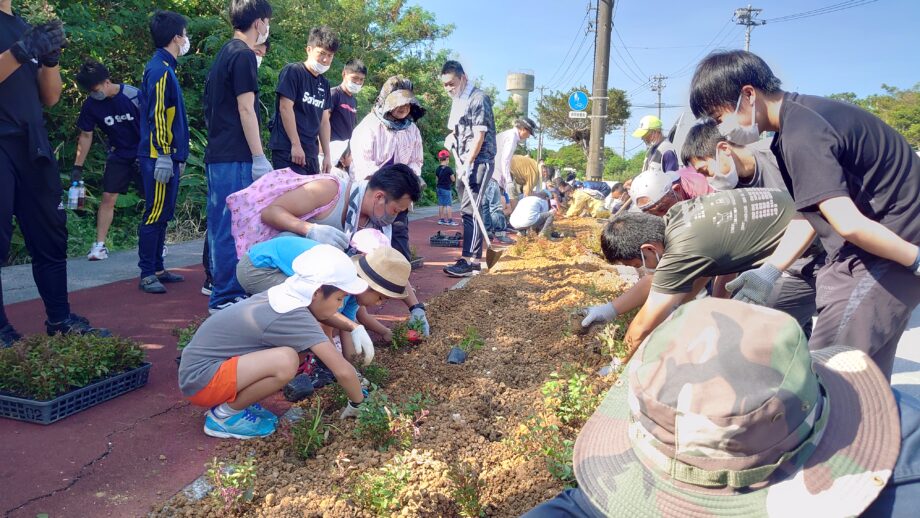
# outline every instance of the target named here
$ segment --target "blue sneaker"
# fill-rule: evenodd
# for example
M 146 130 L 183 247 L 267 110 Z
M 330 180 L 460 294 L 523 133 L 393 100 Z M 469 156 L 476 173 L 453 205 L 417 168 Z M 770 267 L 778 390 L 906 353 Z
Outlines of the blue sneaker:
M 204 426 L 204 433 L 209 436 L 220 438 L 234 438 L 243 440 L 264 437 L 272 434 L 275 430 L 275 425 L 267 420 L 263 419 L 246 409 L 239 413 L 224 420 L 218 419 L 210 409 L 206 414 L 206 420 Z
M 263 407 L 258 403 L 254 403 L 247 408 L 248 411 L 262 419 L 270 422 L 274 425 L 276 425 L 278 421 L 278 416 L 277 416 L 267 409 Z

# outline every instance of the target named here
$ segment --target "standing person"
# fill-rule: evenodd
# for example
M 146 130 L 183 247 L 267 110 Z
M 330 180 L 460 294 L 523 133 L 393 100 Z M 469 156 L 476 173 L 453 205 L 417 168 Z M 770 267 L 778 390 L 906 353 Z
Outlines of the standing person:
M 105 245 L 106 236 L 111 225 L 118 194 L 126 194 L 129 186 L 133 181 L 143 197 L 143 187 L 137 163 L 137 150 L 140 139 L 139 128 L 140 110 L 139 90 L 131 85 L 112 83 L 107 67 L 98 61 L 88 60 L 81 67 L 76 76 L 77 84 L 89 94 L 82 107 L 77 123 L 80 130 L 71 181 L 81 181 L 84 163 L 93 141 L 93 131 L 98 126 L 107 136 L 106 148 L 108 152 L 103 179 L 103 195 L 97 214 L 97 229 L 96 240 L 86 257 L 91 261 L 108 259 L 108 251 Z
M 442 149 L 437 155 L 440 164 L 436 170 L 437 183 L 436 192 L 438 200 L 439 210 L 439 217 L 438 224 L 441 225 L 455 226 L 460 225 L 452 219 L 452 191 L 456 178 L 453 170 L 449 165 L 450 155 L 449 151 Z
M 342 73 L 342 83 L 332 89 L 330 97 L 330 110 L 329 119 L 331 134 L 330 141 L 349 141 L 356 124 L 357 102 L 355 96 L 362 90 L 367 74 L 367 68 L 360 59 L 352 59 L 345 64 Z
M 470 82 L 461 64 L 453 60 L 447 60 L 442 67 L 440 79 L 446 91 L 452 99 L 451 113 L 448 122 L 450 133 L 445 141 L 445 147 L 454 151 L 458 170 L 457 190 L 460 197 L 463 226 L 463 244 L 461 257 L 452 265 L 444 267 L 444 273 L 454 277 L 467 277 L 478 273 L 482 269 L 479 263 L 482 253 L 483 239 L 487 239 L 473 220 L 473 210 L 478 210 L 482 202 L 481 192 L 492 178 L 496 151 L 494 118 L 491 98 Z M 470 193 L 464 186 L 461 176 L 467 179 L 470 186 Z
M 718 121 L 721 134 L 740 146 L 758 141 L 760 131 L 775 131 L 772 148 L 784 181 L 795 201 L 795 207 L 815 229 L 797 237 L 795 246 L 783 247 L 762 267 L 739 276 L 743 282 L 734 296 L 762 299 L 761 293 L 808 247 L 817 230 L 831 261 L 817 274 L 817 302 L 819 317 L 808 345 L 816 350 L 841 343 L 862 349 L 872 357 L 887 376 L 891 374 L 897 344 L 920 297 L 920 185 L 920 160 L 904 137 L 876 117 L 854 105 L 818 97 L 782 91 L 780 81 L 761 58 L 745 50 L 712 53 L 698 65 L 691 84 L 690 104 L 696 116 L 708 115 Z
M 649 169 L 652 164 L 658 164 L 663 172 L 676 171 L 680 166 L 677 151 L 669 140 L 662 133 L 662 122 L 658 117 L 651 115 L 643 116 L 638 127 L 632 134 L 633 137 L 640 138 L 648 148 L 643 165 L 643 171 Z
M 503 244 L 510 244 L 514 242 L 506 237 L 505 233 L 503 196 L 515 190 L 512 175 L 512 159 L 518 146 L 536 132 L 536 124 L 526 116 L 515 121 L 512 128 L 496 134 L 496 151 L 495 168 L 492 180 L 499 189 L 493 187 L 486 191 L 486 199 L 496 240 Z
M 423 159 L 423 142 L 416 123 L 426 113 L 414 95 L 411 81 L 399 76 L 392 76 L 383 85 L 372 110 L 355 129 L 350 143 L 352 154 L 352 171 L 356 180 L 363 180 L 368 178 L 383 166 L 394 164 L 405 164 L 414 172 L 422 190 L 425 186 L 421 174 Z M 393 221 L 385 221 L 393 225 L 392 246 L 411 261 L 411 254 L 409 246 L 408 209 L 399 213 Z
M 269 145 L 272 151 L 272 162 L 275 169 L 290 168 L 300 174 L 310 174 L 329 173 L 331 169 L 330 150 L 329 144 L 331 135 L 330 120 L 331 99 L 329 82 L 323 74 L 329 69 L 339 45 L 338 37 L 328 26 L 311 28 L 306 49 L 307 61 L 287 64 L 280 73 L 276 89 L 275 115 L 271 125 L 271 134 Z M 318 161 L 319 146 L 324 156 L 322 166 Z
M 139 166 L 144 185 L 145 208 L 138 231 L 138 247 L 140 275 L 139 290 L 156 295 L 166 293 L 165 283 L 183 282 L 184 278 L 165 269 L 163 253 L 168 222 L 173 218 L 180 177 L 189 153 L 189 131 L 182 91 L 175 72 L 177 57 L 186 54 L 190 48 L 186 18 L 174 12 L 160 10 L 154 13 L 150 23 L 150 32 L 156 50 L 145 68 L 141 88 L 140 142 L 138 146 Z
M 61 187 L 57 164 L 50 145 L 42 114 L 43 106 L 52 106 L 60 100 L 62 84 L 58 63 L 65 38 L 61 21 L 55 21 L 33 27 L 12 12 L 12 0 L 0 0 L 0 186 L 0 265 L 5 264 L 9 253 L 13 230 L 12 222 L 15 215 L 31 256 L 33 277 L 44 305 L 47 318 L 45 322 L 48 334 L 64 333 L 109 335 L 108 330 L 92 328 L 86 319 L 70 312 L 68 299 L 66 259 L 67 245 L 66 213 L 61 204 Z M 0 286 L 0 347 L 6 347 L 22 337 L 9 322 L 2 305 L 2 286 Z
M 218 52 L 208 74 L 204 93 L 205 117 L 208 129 L 208 142 L 205 152 L 209 195 L 207 204 L 209 264 L 211 286 L 208 305 L 211 312 L 223 309 L 245 298 L 246 294 L 235 277 L 237 259 L 231 230 L 231 217 L 226 205 L 226 197 L 249 186 L 254 180 L 273 169 L 265 156 L 260 135 L 258 60 L 253 48 L 268 41 L 272 8 L 267 0 L 231 0 L 229 13 L 235 34 Z

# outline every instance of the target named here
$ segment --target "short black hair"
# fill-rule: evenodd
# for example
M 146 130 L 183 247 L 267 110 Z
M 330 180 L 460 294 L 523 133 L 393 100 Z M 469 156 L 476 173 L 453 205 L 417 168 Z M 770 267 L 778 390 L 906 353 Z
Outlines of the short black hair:
M 710 116 L 716 110 L 730 106 L 734 108 L 740 95 L 743 86 L 748 85 L 767 93 L 775 93 L 780 91 L 781 83 L 763 59 L 753 53 L 741 50 L 719 51 L 711 53 L 698 64 L 691 82 L 690 105 L 695 117 Z
M 272 17 L 272 7 L 268 0 L 231 0 L 229 10 L 231 22 L 234 29 L 242 31 L 246 31 L 250 29 L 254 23 L 258 20 Z
M 664 242 L 665 225 L 663 218 L 640 212 L 626 212 L 617 216 L 607 223 L 601 235 L 601 248 L 608 263 L 620 263 L 624 261 L 640 258 L 640 249 L 643 244 Z
M 362 60 L 356 58 L 350 60 L 345 64 L 343 68 L 343 72 L 347 74 L 354 73 L 362 74 L 367 76 L 367 68 Z
M 81 88 L 87 91 L 91 91 L 96 86 L 110 78 L 109 70 L 101 63 L 95 60 L 87 59 L 81 66 L 75 77 L 76 81 Z
M 398 200 L 407 194 L 413 202 L 418 202 L 421 195 L 421 187 L 418 177 L 410 167 L 404 164 L 395 164 L 382 167 L 371 176 L 367 188 L 374 190 L 382 190 L 392 200 Z
M 720 133 L 718 129 L 718 124 L 713 118 L 705 117 L 692 126 L 688 132 L 681 150 L 681 160 L 686 164 L 690 164 L 692 159 L 710 159 L 716 157 L 716 149 L 719 142 L 727 140 Z
M 307 45 L 313 47 L 319 47 L 333 53 L 337 52 L 339 45 L 339 41 L 335 32 L 329 26 L 319 26 L 311 29 L 308 37 L 308 41 Z
M 458 61 L 454 60 L 447 60 L 443 65 L 441 71 L 441 75 L 449 74 L 453 74 L 457 77 L 461 77 L 465 74 L 464 70 L 462 66 Z
M 619 183 L 618 183 L 611 188 L 611 193 L 621 192 L 625 191 L 625 189 L 623 185 Z
M 328 298 L 332 295 L 338 291 L 345 291 L 333 285 L 329 285 L 323 284 L 319 288 L 324 298 Z
M 165 47 L 177 36 L 182 36 L 187 27 L 188 22 L 185 17 L 175 12 L 166 10 L 158 10 L 154 12 L 149 25 L 151 35 L 155 48 L 161 48 Z

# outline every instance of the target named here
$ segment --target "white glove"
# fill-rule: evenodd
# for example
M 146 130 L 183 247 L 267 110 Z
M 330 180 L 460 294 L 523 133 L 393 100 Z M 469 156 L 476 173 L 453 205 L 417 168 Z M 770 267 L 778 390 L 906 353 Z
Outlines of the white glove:
M 318 242 L 331 245 L 336 247 L 343 251 L 347 249 L 349 245 L 349 238 L 344 232 L 331 226 L 322 224 L 312 223 L 310 228 L 304 236 Z
M 154 170 L 154 178 L 157 183 L 168 184 L 174 174 L 173 163 L 171 156 L 167 154 L 160 154 L 156 160 Z
M 343 420 L 347 418 L 357 418 L 360 412 L 360 403 L 356 405 L 350 401 L 348 403 L 340 415 L 340 420 Z
M 587 327 L 595 323 L 604 323 L 609 322 L 616 318 L 617 312 L 611 301 L 605 304 L 588 307 L 581 312 L 586 316 L 581 323 L 582 327 Z
M 366 366 L 372 362 L 375 354 L 373 342 L 363 325 L 359 325 L 355 329 L 351 331 L 351 337 L 357 354 L 363 355 L 363 365 Z
M 765 305 L 768 298 L 771 293 L 776 282 L 781 277 L 781 271 L 771 264 L 765 264 L 757 268 L 741 273 L 738 277 L 725 285 L 725 288 L 732 293 L 732 299 L 759 305 Z
M 271 164 L 264 155 L 252 155 L 252 177 L 253 181 L 257 180 L 264 175 L 273 170 L 273 168 Z
M 422 332 L 423 336 L 427 337 L 430 336 L 430 327 L 425 309 L 418 307 L 410 311 L 411 316 L 409 320 L 410 323 L 414 321 L 420 321 L 423 327 Z

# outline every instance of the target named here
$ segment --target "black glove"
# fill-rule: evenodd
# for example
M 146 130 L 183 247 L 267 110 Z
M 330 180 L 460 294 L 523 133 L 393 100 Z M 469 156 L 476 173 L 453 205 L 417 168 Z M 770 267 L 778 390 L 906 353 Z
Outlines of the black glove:
M 58 66 L 60 61 L 61 55 L 61 50 L 57 50 L 42 56 L 39 59 L 40 64 L 45 67 L 53 67 Z
M 13 56 L 21 65 L 30 61 L 37 62 L 41 59 L 58 64 L 53 55 L 57 54 L 57 60 L 59 60 L 61 50 L 65 43 L 65 36 L 62 21 L 57 20 L 35 27 L 31 27 L 23 34 L 22 38 L 10 47 L 10 51 Z
M 83 166 L 79 165 L 74 165 L 71 174 L 71 182 L 78 182 L 82 180 Z

